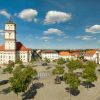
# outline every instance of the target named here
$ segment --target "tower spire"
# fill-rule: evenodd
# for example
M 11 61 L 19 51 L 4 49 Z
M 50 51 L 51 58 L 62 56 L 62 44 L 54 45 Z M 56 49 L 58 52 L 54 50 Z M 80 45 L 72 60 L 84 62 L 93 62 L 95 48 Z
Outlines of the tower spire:
M 15 24 L 13 21 L 13 19 L 11 15 L 6 23 L 7 24 L 11 23 L 9 24 Z
M 9 22 L 13 22 L 12 19 L 12 15 L 11 17 L 10 15 Z

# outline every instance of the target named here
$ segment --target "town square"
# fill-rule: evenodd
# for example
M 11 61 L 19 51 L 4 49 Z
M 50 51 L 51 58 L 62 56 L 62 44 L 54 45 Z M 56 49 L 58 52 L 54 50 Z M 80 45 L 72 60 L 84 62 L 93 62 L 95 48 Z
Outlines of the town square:
M 100 1 L 98 0 L 40 0 L 11 0 L 9 1 L 5 0 L 1 0 L 0 3 L 0 100 L 100 100 L 100 13 L 99 15 L 100 5 L 99 7 Z

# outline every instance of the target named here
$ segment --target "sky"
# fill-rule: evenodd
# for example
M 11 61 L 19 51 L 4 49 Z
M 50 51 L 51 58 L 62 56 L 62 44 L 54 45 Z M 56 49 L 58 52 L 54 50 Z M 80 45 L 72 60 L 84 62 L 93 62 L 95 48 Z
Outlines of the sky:
M 0 0 L 0 44 L 4 43 L 4 27 L 5 23 L 9 20 L 10 16 L 15 23 L 16 23 L 17 27 L 17 41 L 21 41 L 25 46 L 35 49 L 75 49 L 100 48 L 100 0 Z

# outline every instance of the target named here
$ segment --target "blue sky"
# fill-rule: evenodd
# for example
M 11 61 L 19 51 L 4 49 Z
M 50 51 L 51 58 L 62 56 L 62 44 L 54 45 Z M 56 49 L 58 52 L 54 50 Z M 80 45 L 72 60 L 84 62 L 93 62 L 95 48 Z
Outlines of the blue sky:
M 5 41 L 3 39 L 4 34 L 3 31 L 5 22 L 7 22 L 10 16 L 12 16 L 13 20 L 17 25 L 17 40 L 22 42 L 25 45 L 34 49 L 39 49 L 43 48 L 50 49 L 76 49 L 95 48 L 100 48 L 100 0 L 8 0 L 0 0 L 0 44 Z

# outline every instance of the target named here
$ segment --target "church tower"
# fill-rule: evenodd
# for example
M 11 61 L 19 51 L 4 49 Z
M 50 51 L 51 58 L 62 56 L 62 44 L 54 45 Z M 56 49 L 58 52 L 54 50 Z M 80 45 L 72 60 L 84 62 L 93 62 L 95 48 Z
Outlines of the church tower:
M 8 61 L 12 61 L 15 62 L 17 58 L 18 60 L 19 58 L 22 62 L 26 63 L 30 61 L 31 61 L 32 51 L 32 49 L 26 47 L 20 42 L 16 42 L 16 24 L 10 19 L 5 25 L 5 29 L 4 30 L 5 34 L 4 38 L 5 40 L 5 44 L 0 46 L 0 64 L 5 64 L 3 63 L 7 64 L 10 62 Z
M 11 51 L 14 50 L 15 52 L 16 48 L 16 24 L 14 23 L 10 20 L 5 24 L 5 50 Z

